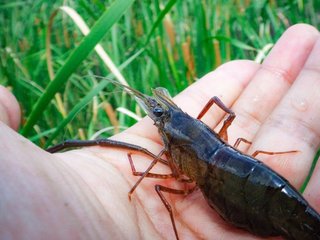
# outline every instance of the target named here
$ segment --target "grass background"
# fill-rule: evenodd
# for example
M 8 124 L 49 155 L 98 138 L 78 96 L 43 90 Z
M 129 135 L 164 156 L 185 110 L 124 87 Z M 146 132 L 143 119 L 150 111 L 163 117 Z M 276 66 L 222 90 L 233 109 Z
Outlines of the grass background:
M 185 0 L 138 0 L 133 2 L 128 0 L 96 1 L 79 0 L 79 1 L 8 0 L 0 2 L 0 20 L 2 28 L 0 32 L 0 83 L 11 89 L 21 104 L 23 115 L 21 133 L 42 147 L 66 139 L 89 139 L 97 135 L 97 131 L 104 129 L 102 136 L 107 137 L 137 122 L 129 113 L 141 116 L 140 110 L 121 89 L 117 89 L 98 76 L 113 76 L 109 69 L 93 50 L 95 43 L 99 41 L 130 86 L 143 92 L 149 94 L 152 87 L 162 86 L 168 89 L 173 96 L 205 74 L 225 62 L 234 59 L 252 59 L 260 62 L 287 27 L 296 23 L 308 23 L 319 28 L 320 18 L 320 2 L 315 0 L 278 1 L 222 0 L 203 1 Z M 84 38 L 74 21 L 61 10 L 57 10 L 55 18 L 52 18 L 53 11 L 64 5 L 68 6 L 77 12 L 92 30 L 90 35 Z M 53 74 L 48 69 L 48 64 L 52 66 Z M 48 28 L 51 16 L 52 28 Z

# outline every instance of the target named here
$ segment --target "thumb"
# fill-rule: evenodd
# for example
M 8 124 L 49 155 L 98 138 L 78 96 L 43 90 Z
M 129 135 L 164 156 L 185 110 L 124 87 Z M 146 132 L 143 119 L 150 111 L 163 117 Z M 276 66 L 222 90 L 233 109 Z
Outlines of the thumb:
M 17 130 L 19 126 L 20 122 L 21 114 L 19 105 L 16 99 L 10 91 L 6 88 L 2 86 L 0 86 L 0 121 L 1 121 L 15 130 Z

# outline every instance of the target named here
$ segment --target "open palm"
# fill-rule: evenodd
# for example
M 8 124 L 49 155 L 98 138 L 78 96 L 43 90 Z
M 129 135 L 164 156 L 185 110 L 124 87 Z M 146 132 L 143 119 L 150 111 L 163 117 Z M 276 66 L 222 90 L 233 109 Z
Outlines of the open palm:
M 128 151 L 112 148 L 92 147 L 56 154 L 50 154 L 40 149 L 8 128 L 4 124 L 0 124 L 1 133 L 0 182 L 0 237 L 40 239 L 175 239 L 168 213 L 154 189 L 155 183 L 182 190 L 185 186 L 171 178 L 164 180 L 145 178 L 135 191 L 130 202 L 127 193 L 139 178 L 132 175 L 127 156 Z M 212 96 L 217 96 L 236 113 L 237 117 L 228 131 L 230 145 L 239 137 L 252 141 L 252 145 L 239 145 L 241 150 L 249 154 L 256 150 L 277 151 L 298 150 L 299 153 L 273 156 L 259 154 L 258 158 L 289 180 L 295 187 L 299 188 L 308 174 L 312 161 L 320 142 L 320 39 L 318 31 L 308 25 L 296 25 L 287 30 L 261 65 L 247 60 L 229 62 L 201 79 L 177 96 L 174 100 L 182 109 L 195 118 L 203 107 Z M 173 209 L 180 239 L 256 239 L 257 237 L 228 224 L 212 209 L 208 206 L 199 190 L 187 196 L 165 194 Z M 146 148 L 156 154 L 163 148 L 161 140 L 150 118 L 146 118 L 112 139 L 135 144 Z M 318 164 L 304 193 L 305 197 L 316 210 L 320 212 L 320 193 L 319 189 L 320 169 Z M 207 125 L 219 131 L 224 114 L 220 109 L 213 107 L 202 119 Z M 137 171 L 144 171 L 151 162 L 149 157 L 137 153 L 132 155 Z M 152 171 L 159 173 L 171 173 L 167 166 L 159 164 Z M 3 121 L 10 119 L 2 117 Z

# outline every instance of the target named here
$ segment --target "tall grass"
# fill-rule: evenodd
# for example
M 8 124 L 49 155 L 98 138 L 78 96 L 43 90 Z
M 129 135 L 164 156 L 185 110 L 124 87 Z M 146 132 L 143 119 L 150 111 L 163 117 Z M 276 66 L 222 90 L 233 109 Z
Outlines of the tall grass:
M 95 28 L 109 9 L 113 15 L 117 13 L 110 22 L 110 30 L 100 25 L 102 33 L 96 38 L 121 72 L 130 86 L 148 94 L 153 86 L 167 87 L 173 96 L 206 73 L 211 71 L 224 62 L 234 59 L 253 59 L 260 62 L 268 49 L 290 25 L 301 22 L 309 23 L 319 28 L 319 19 L 320 1 L 261 1 L 239 0 L 230 1 L 214 0 L 210 1 L 176 0 L 135 1 L 127 10 L 121 8 L 121 4 L 113 8 L 115 2 L 126 1 L 68 1 L 68 6 L 75 10 L 91 28 Z M 112 86 L 102 82 L 97 76 L 111 76 L 108 68 L 104 63 L 92 50 L 94 44 L 83 46 L 84 38 L 75 23 L 62 11 L 58 11 L 50 30 L 50 48 L 52 55 L 51 63 L 56 77 L 63 68 L 69 73 L 60 81 L 56 83 L 57 87 L 53 92 L 48 86 L 51 82 L 47 67 L 48 53 L 46 45 L 47 28 L 51 14 L 62 5 L 63 1 L 48 1 L 32 0 L 14 1 L 2 1 L 0 8 L 0 18 L 2 29 L 0 33 L 0 83 L 11 88 L 21 104 L 24 116 L 21 132 L 41 146 L 68 138 L 89 138 L 101 129 L 106 128 L 105 136 L 109 136 L 122 129 L 133 124 L 137 120 L 115 109 L 121 107 L 139 115 L 136 105 L 126 96 Z M 35 107 L 39 99 L 49 95 L 46 101 L 42 101 L 42 108 Z M 57 90 L 60 95 L 61 102 L 52 96 Z M 70 62 L 71 56 L 78 50 L 79 54 Z M 32 124 L 25 126 L 32 115 Z

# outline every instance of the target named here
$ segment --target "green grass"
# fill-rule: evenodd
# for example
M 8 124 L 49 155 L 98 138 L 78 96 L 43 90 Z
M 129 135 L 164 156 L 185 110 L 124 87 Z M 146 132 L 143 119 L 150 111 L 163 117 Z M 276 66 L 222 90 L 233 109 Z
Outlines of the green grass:
M 100 42 L 130 86 L 148 94 L 152 87 L 163 86 L 174 96 L 203 75 L 225 62 L 234 59 L 256 59 L 258 52 L 269 44 L 275 43 L 285 29 L 298 22 L 309 23 L 319 28 L 319 15 L 320 5 L 319 1 L 251 1 L 247 0 L 229 1 L 215 0 L 211 1 L 177 0 L 135 1 L 131 6 L 131 1 L 122 0 L 112 1 L 68 1 L 69 7 L 77 11 L 93 31 L 85 38 L 71 19 L 59 9 L 52 23 L 52 28 L 48 29 L 49 20 L 52 13 L 62 5 L 63 1 L 44 1 L 36 0 L 16 1 L 0 1 L 0 18 L 2 29 L 0 33 L 0 84 L 10 87 L 21 104 L 23 111 L 23 122 L 20 132 L 40 146 L 71 138 L 83 138 L 88 139 L 100 129 L 109 128 L 102 136 L 110 136 L 116 132 L 133 124 L 136 120 L 116 110 L 120 106 L 140 115 L 139 110 L 121 90 L 102 81 L 98 76 L 113 76 L 104 63 L 93 50 L 95 43 Z M 50 47 L 52 58 L 48 58 L 48 50 L 45 43 L 50 32 Z M 54 76 L 50 77 L 47 63 L 53 68 Z M 58 92 L 60 96 L 53 96 Z

